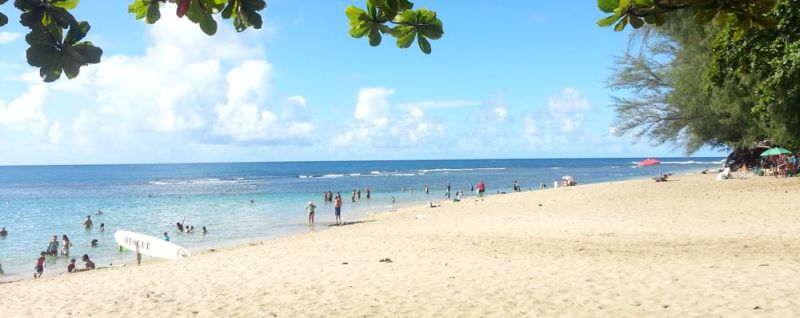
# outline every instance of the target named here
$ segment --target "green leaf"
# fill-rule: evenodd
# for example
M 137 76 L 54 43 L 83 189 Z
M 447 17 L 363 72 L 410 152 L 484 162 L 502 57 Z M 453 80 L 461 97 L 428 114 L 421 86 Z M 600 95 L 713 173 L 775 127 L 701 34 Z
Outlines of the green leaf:
M 360 38 L 364 36 L 369 30 L 369 28 L 367 27 L 362 27 L 360 28 L 352 28 L 349 30 L 349 34 L 353 37 L 356 38 Z
M 627 19 L 623 18 L 617 23 L 614 29 L 614 31 L 619 32 L 623 30 L 627 24 Z
M 68 10 L 74 9 L 78 4 L 79 0 L 54 0 L 56 1 L 51 1 L 51 4 L 58 7 Z
M 72 45 L 72 44 L 76 43 L 84 38 L 90 29 L 90 25 L 84 21 L 82 21 L 77 24 L 72 26 L 69 30 L 64 40 L 64 44 Z
M 26 36 L 25 39 L 27 44 L 32 45 L 44 44 L 42 45 L 53 45 L 48 34 L 43 28 L 32 29 Z
M 159 20 L 161 16 L 160 11 L 160 7 L 159 2 L 155 1 L 153 1 L 147 8 L 147 12 L 145 20 L 145 23 L 149 24 L 153 24 Z
M 0 13 L 0 27 L 5 26 L 8 22 L 8 17 L 2 13 Z
M 202 31 L 208 35 L 213 35 L 216 33 L 217 29 L 217 24 L 215 20 L 210 16 L 212 15 L 206 15 L 200 22 L 200 27 Z
M 422 35 L 420 33 L 417 38 L 418 44 L 421 50 L 426 54 L 430 54 L 431 52 L 431 46 L 427 39 Z
M 258 29 L 262 28 L 263 22 L 261 15 L 256 12 L 246 12 L 247 20 L 253 28 Z
M 68 79 L 72 79 L 78 76 L 79 74 L 81 65 L 76 63 L 70 60 L 66 60 L 62 62 L 62 67 L 64 72 L 67 76 Z
M 413 27 L 404 26 L 396 27 L 394 32 L 397 33 L 397 41 L 396 45 L 400 48 L 408 48 L 413 43 L 414 39 L 417 34 Z
M 59 53 L 58 49 L 55 46 L 47 44 L 37 44 L 35 45 L 31 45 L 26 51 L 26 56 L 28 63 L 32 66 L 40 67 L 47 66 L 51 66 L 52 63 L 58 59 Z
M 128 6 L 128 12 L 131 13 L 135 14 L 135 16 L 137 20 L 141 19 L 145 17 L 147 13 L 150 1 L 151 0 L 136 0 Z
M 223 19 L 232 19 L 230 18 L 236 19 L 237 14 L 236 13 L 238 6 L 238 2 L 234 0 L 233 0 L 229 2 L 229 3 L 222 12 L 221 15 Z
M 368 32 L 369 44 L 374 47 L 380 45 L 381 41 L 381 35 L 379 30 L 377 26 L 372 24 L 369 28 Z
M 189 9 L 186 14 L 187 18 L 191 21 L 195 23 L 199 24 L 202 31 L 208 35 L 212 35 L 216 33 L 217 29 L 217 24 L 211 15 L 211 13 L 206 11 L 203 7 L 200 1 L 191 1 Z
M 25 12 L 20 15 L 20 24 L 24 26 L 32 29 L 41 27 L 41 21 L 44 15 L 44 10 L 35 10 L 31 11 Z
M 441 38 L 443 36 L 444 32 L 442 28 L 441 24 L 436 24 L 432 25 L 423 25 L 418 27 L 418 32 L 426 37 L 430 39 L 436 40 Z
M 408 0 L 396 0 L 397 2 L 398 13 L 399 12 L 403 12 L 401 11 L 409 10 L 413 8 L 413 3 L 412 3 Z
M 242 7 L 245 8 L 250 11 L 258 11 L 262 10 L 267 7 L 266 6 L 266 2 L 263 0 L 240 0 L 241 2 Z
M 351 28 L 358 27 L 363 23 L 370 20 L 368 16 L 365 11 L 357 7 L 353 6 L 346 7 L 345 13 L 349 20 L 349 24 Z
M 80 42 L 72 46 L 81 57 L 84 64 L 93 64 L 100 63 L 103 52 L 101 48 L 94 46 L 92 42 L 84 41 L 85 42 Z
M 57 25 L 65 29 L 72 25 L 77 23 L 77 22 L 73 15 L 68 11 L 64 9 L 59 7 L 54 7 L 52 6 L 47 8 L 43 17 L 43 25 L 46 25 L 50 23 L 44 23 L 44 20 L 49 19 Z
M 26 1 L 18 0 L 14 1 L 14 6 L 18 9 L 24 12 L 35 10 L 40 8 L 31 4 Z
M 630 14 L 628 16 L 628 20 L 631 25 L 635 29 L 637 29 L 643 26 L 644 25 L 644 21 L 640 18 Z
M 619 0 L 598 0 L 598 8 L 605 13 L 610 13 L 612 12 L 620 6 Z
M 616 22 L 619 18 L 619 15 L 615 14 L 602 19 L 601 19 L 597 21 L 597 25 L 602 27 L 606 27 L 610 26 Z

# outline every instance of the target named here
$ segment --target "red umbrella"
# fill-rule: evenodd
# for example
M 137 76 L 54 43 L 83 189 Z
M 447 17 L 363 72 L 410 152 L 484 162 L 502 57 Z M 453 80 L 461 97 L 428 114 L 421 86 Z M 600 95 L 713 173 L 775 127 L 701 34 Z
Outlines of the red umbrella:
M 638 167 L 641 167 L 653 165 L 660 164 L 660 161 L 655 159 L 649 158 L 638 163 Z

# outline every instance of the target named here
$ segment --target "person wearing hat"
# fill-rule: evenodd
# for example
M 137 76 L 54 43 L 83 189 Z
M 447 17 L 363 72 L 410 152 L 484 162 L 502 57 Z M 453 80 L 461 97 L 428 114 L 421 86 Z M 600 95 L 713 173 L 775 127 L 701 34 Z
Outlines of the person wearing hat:
M 306 209 L 308 213 L 308 223 L 309 225 L 313 225 L 314 223 L 314 217 L 316 205 L 312 202 L 314 201 L 309 201 L 307 204 Z

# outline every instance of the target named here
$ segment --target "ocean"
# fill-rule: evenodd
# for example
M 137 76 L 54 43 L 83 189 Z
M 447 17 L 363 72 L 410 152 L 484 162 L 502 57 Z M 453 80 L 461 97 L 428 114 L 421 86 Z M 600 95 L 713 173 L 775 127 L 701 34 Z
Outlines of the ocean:
M 487 193 L 510 192 L 515 179 L 524 191 L 537 190 L 541 181 L 551 188 L 554 180 L 566 175 L 574 176 L 578 185 L 650 177 L 669 172 L 678 174 L 720 168 L 722 158 L 663 158 L 660 165 L 636 168 L 635 163 L 645 158 L 445 160 L 298 162 L 167 164 L 43 166 L 0 166 L 0 226 L 5 226 L 9 234 L 0 240 L 0 264 L 5 273 L 0 278 L 0 282 L 31 277 L 34 263 L 53 235 L 68 235 L 73 244 L 69 257 L 47 257 L 45 276 L 64 272 L 71 258 L 76 258 L 81 268 L 80 255 L 89 254 L 98 266 L 131 263 L 136 257 L 129 252 L 119 252 L 114 242 L 114 232 L 123 229 L 160 237 L 168 231 L 172 242 L 195 251 L 238 244 L 328 228 L 333 221 L 333 205 L 323 201 L 323 191 L 340 192 L 344 200 L 342 218 L 347 222 L 363 219 L 370 213 L 389 213 L 400 206 L 445 199 L 446 186 L 450 183 L 453 193 L 462 189 L 469 196 L 470 185 L 484 181 Z M 317 204 L 316 226 L 308 227 L 305 206 L 309 200 Z M 174 224 L 182 221 L 195 227 L 195 234 L 180 233 Z M 81 224 L 88 214 L 93 218 L 94 228 L 86 231 Z M 361 199 L 351 202 L 352 189 L 361 189 Z M 371 199 L 366 199 L 365 186 L 371 190 Z M 208 235 L 200 234 L 202 226 L 208 227 Z M 89 247 L 93 239 L 98 239 L 98 247 Z M 430 190 L 428 195 L 422 190 L 427 185 Z M 98 230 L 102 222 L 106 231 Z

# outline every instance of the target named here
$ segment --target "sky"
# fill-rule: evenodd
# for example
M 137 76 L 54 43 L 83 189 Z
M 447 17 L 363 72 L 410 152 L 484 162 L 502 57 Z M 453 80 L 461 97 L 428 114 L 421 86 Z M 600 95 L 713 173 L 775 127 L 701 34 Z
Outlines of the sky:
M 356 160 L 427 159 L 650 157 L 683 156 L 683 150 L 672 145 L 653 146 L 649 141 L 614 136 L 614 115 L 610 96 L 623 94 L 606 88 L 615 56 L 625 52 L 629 35 L 594 24 L 603 15 L 591 1 L 444 1 L 416 0 L 415 6 L 437 11 L 446 32 L 440 40 L 432 41 L 433 53 L 425 56 L 414 43 L 410 49 L 398 49 L 390 36 L 378 47 L 370 47 L 365 39 L 351 39 L 344 10 L 349 5 L 364 6 L 364 1 L 268 0 L 262 29 L 236 33 L 229 20 L 221 22 L 217 34 L 209 37 L 187 19 L 178 19 L 171 4 L 162 7 L 162 20 L 149 26 L 128 13 L 126 1 L 82 0 L 73 13 L 80 20 L 88 20 L 93 27 L 87 39 L 104 49 L 102 63 L 82 68 L 79 77 L 45 84 L 25 59 L 25 30 L 17 23 L 18 12 L 8 3 L 0 8 L 11 20 L 0 32 L 0 165 Z M 723 156 L 721 152 L 703 149 L 694 156 Z

